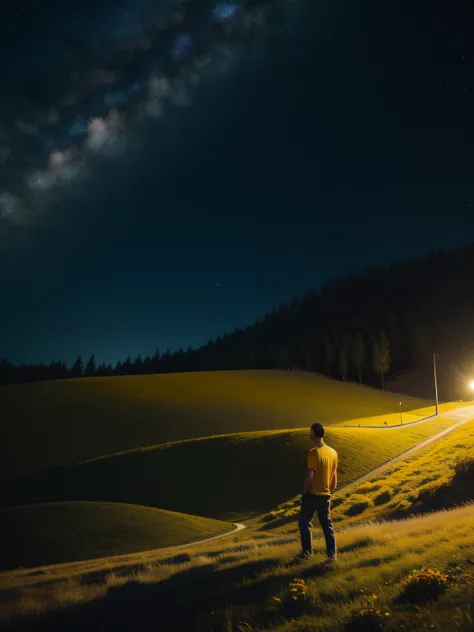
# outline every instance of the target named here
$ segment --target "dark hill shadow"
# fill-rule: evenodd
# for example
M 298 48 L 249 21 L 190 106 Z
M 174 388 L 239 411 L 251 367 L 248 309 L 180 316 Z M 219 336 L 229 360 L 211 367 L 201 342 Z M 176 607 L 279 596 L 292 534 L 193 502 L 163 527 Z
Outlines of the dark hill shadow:
M 0 507 L 48 502 L 77 501 L 119 502 L 152 507 L 230 521 L 236 521 L 252 514 L 256 515 L 268 511 L 295 493 L 295 481 L 303 476 L 307 446 L 291 433 L 276 434 L 239 442 L 231 437 L 217 437 L 156 447 L 148 450 L 129 452 L 92 461 L 54 468 L 31 476 L 0 483 Z M 189 471 L 193 471 L 193 484 L 195 490 L 206 490 L 206 493 L 182 493 L 188 484 L 187 479 Z M 269 471 L 276 471 L 277 478 L 269 489 L 265 474 Z M 176 468 L 176 463 L 187 463 L 187 468 Z M 274 465 L 276 457 L 280 466 L 275 470 Z M 223 474 L 216 478 L 217 470 Z
M 54 613 L 38 617 L 29 617 L 7 624 L 1 628 L 3 632 L 21 631 L 44 632 L 82 632 L 86 630 L 93 632 L 104 632 L 121 630 L 150 629 L 203 632 L 212 626 L 214 612 L 230 604 L 253 602 L 268 594 L 270 583 L 281 585 L 282 579 L 270 577 L 265 581 L 235 589 L 235 585 L 244 578 L 254 579 L 262 572 L 278 564 L 277 558 L 250 562 L 221 570 L 213 563 L 181 571 L 166 580 L 155 583 L 140 583 L 132 581 L 118 587 L 111 587 L 104 597 Z

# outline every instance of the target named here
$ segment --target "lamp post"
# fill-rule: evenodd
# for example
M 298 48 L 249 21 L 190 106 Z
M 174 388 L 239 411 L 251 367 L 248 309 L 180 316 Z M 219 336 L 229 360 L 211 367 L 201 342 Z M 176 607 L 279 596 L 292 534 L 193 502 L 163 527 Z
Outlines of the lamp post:
M 438 416 L 439 412 L 438 388 L 437 381 L 436 360 L 436 355 L 437 354 L 433 353 L 433 362 L 434 382 L 436 401 L 436 416 Z
M 400 422 L 401 426 L 403 424 L 402 413 L 402 403 L 401 401 L 399 402 L 400 408 Z

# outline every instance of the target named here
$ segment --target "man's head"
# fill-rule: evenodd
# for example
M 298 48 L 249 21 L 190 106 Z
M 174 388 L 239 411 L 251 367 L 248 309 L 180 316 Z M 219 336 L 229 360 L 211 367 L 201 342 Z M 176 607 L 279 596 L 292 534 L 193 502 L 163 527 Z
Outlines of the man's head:
M 310 437 L 313 442 L 317 444 L 321 443 L 321 441 L 324 436 L 324 427 L 319 423 L 315 423 L 311 425 L 310 433 Z

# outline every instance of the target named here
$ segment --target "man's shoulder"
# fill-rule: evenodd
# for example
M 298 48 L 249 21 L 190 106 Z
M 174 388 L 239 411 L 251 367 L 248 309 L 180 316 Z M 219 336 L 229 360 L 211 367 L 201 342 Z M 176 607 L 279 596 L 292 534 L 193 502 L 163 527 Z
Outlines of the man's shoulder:
M 330 446 L 326 444 L 326 447 L 330 452 L 332 454 L 335 456 L 337 456 L 337 451 L 335 449 Z

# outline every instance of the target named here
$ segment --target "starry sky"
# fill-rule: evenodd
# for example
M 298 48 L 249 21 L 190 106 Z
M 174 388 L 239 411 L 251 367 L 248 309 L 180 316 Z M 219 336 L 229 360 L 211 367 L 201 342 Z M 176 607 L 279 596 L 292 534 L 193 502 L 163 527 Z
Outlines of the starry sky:
M 473 38 L 462 1 L 357 3 L 346 0 L 109 0 L 18 0 L 7 7 L 0 29 L 0 354 L 15 362 L 64 360 L 71 364 L 79 354 L 107 362 L 206 342 L 210 338 L 246 325 L 278 305 L 334 277 L 471 241 L 474 234 L 473 146 L 474 128 Z

